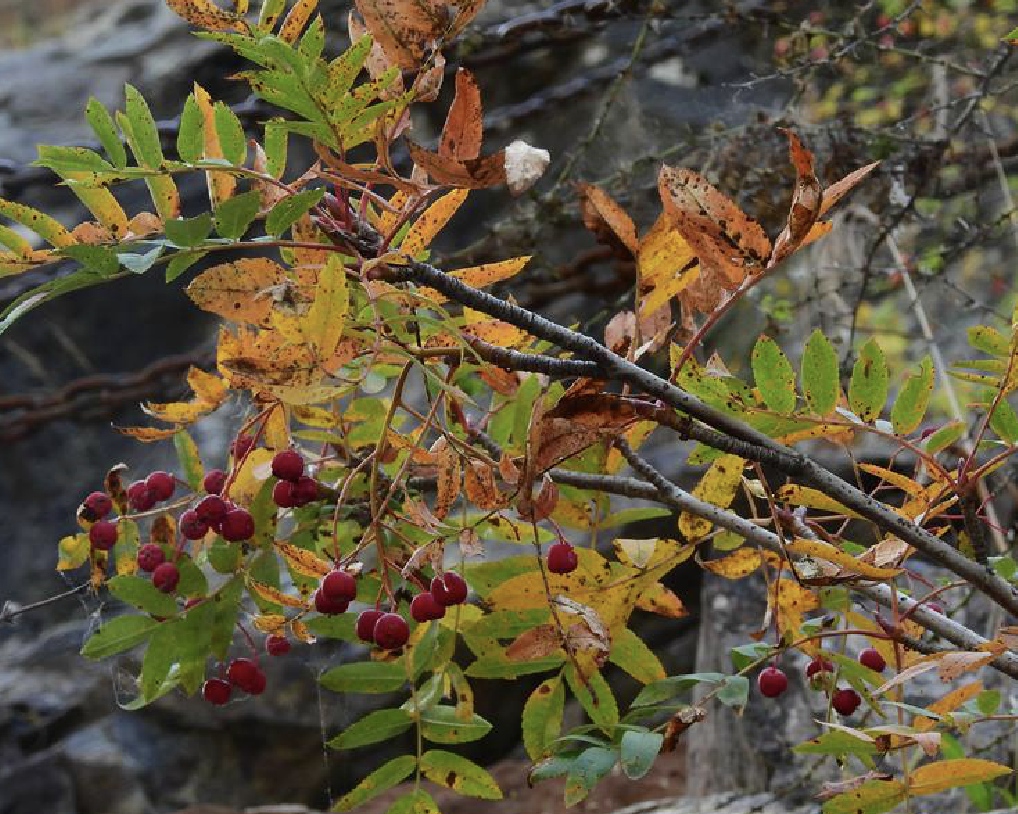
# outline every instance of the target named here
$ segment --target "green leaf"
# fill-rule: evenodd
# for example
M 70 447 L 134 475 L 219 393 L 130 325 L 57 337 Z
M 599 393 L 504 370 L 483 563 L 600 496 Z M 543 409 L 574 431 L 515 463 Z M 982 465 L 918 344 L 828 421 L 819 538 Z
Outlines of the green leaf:
M 129 271 L 136 274 L 142 274 L 148 271 L 156 262 L 164 250 L 164 246 L 157 244 L 154 248 L 143 254 L 124 252 L 118 255 L 119 263 Z
M 315 188 L 302 191 L 287 197 L 278 202 L 267 215 L 266 222 L 266 232 L 275 236 L 280 236 L 314 206 L 320 202 L 325 192 L 324 188 Z
M 795 382 L 795 374 L 790 362 L 774 340 L 762 334 L 755 345 L 751 357 L 751 362 L 755 383 L 769 409 L 781 413 L 791 413 L 795 408 L 796 403 Z
M 190 487 L 196 491 L 200 491 L 202 487 L 204 472 L 202 463 L 197 446 L 187 431 L 182 430 L 174 435 L 174 445 L 184 478 Z
M 327 742 L 329 746 L 336 749 L 349 749 L 383 741 L 401 734 L 413 725 L 414 719 L 409 713 L 401 709 L 385 709 L 372 712 L 351 725 L 340 734 Z
M 178 595 L 191 598 L 203 597 L 207 595 L 208 591 L 207 579 L 201 570 L 188 555 L 182 554 L 176 562 L 180 575 L 176 591 Z
M 372 39 L 369 35 L 365 35 L 351 45 L 349 49 L 330 63 L 327 82 L 324 93 L 326 104 L 330 106 L 335 105 L 340 99 L 348 93 L 356 77 L 361 71 L 372 48 Z
M 113 170 L 113 166 L 98 154 L 88 148 L 40 145 L 36 148 L 40 158 L 33 164 L 47 167 L 59 173 L 68 172 L 100 172 Z
M 666 672 L 659 659 L 637 634 L 628 628 L 623 627 L 613 632 L 609 661 L 619 667 L 642 684 L 646 684 L 666 677 Z
M 87 658 L 94 660 L 106 658 L 129 649 L 141 643 L 150 636 L 160 623 L 150 617 L 137 615 L 125 615 L 111 619 L 92 635 L 82 648 L 81 654 Z
M 988 326 L 979 325 L 969 327 L 967 333 L 970 344 L 975 348 L 989 355 L 1005 358 L 1009 356 L 1010 351 L 1008 338 L 998 331 Z
M 232 643 L 240 608 L 240 602 L 244 589 L 243 577 L 237 576 L 225 583 L 218 591 L 216 597 L 212 598 L 214 610 L 214 616 L 210 626 L 210 646 L 213 654 L 220 660 L 225 660 Z
M 915 430 L 924 418 L 933 387 L 934 373 L 931 357 L 927 355 L 922 361 L 919 372 L 909 377 L 901 389 L 891 411 L 891 420 L 895 434 L 906 435 Z
M 164 230 L 167 238 L 179 247 L 185 248 L 198 245 L 205 241 L 211 233 L 212 227 L 212 218 L 211 213 L 205 212 L 195 217 L 187 219 L 174 219 L 167 221 L 164 225 Z
M 827 416 L 835 407 L 838 393 L 838 362 L 836 354 L 829 340 L 820 330 L 816 329 L 807 341 L 801 364 L 801 378 L 807 403 L 812 411 L 820 416 Z
M 927 438 L 924 444 L 925 451 L 930 454 L 936 454 L 951 445 L 961 437 L 965 430 L 965 425 L 963 421 L 956 420 L 948 423 L 943 426 Z
M 398 799 L 388 808 L 386 814 L 440 814 L 438 807 L 430 794 L 423 790 L 418 789 Z
M 872 337 L 863 347 L 853 369 L 849 390 L 849 404 L 852 411 L 865 423 L 878 418 L 887 400 L 889 381 L 889 374 L 883 351 Z
M 207 252 L 198 252 L 190 251 L 177 253 L 167 266 L 165 277 L 165 281 L 168 283 L 173 281 L 185 272 L 193 265 L 207 254 Z
M 618 759 L 618 753 L 613 749 L 602 747 L 590 747 L 582 752 L 573 762 L 567 775 L 564 797 L 567 806 L 572 806 L 585 798 L 600 779 L 604 777 L 614 766 Z
M 226 103 L 220 101 L 215 103 L 214 110 L 214 121 L 224 158 L 235 166 L 243 166 L 247 156 L 247 140 L 242 124 L 236 115 Z
M 126 118 L 129 123 L 129 132 L 124 133 L 139 164 L 150 169 L 157 169 L 162 165 L 163 155 L 157 126 L 146 101 L 139 91 L 129 83 L 125 86 L 126 106 Z
M 830 730 L 816 738 L 794 747 L 793 751 L 800 754 L 855 755 L 875 754 L 878 750 L 876 745 L 872 740 L 855 737 L 846 731 L 840 730 Z
M 187 97 L 181 114 L 176 143 L 177 151 L 181 160 L 190 164 L 196 164 L 202 160 L 205 148 L 203 126 L 203 116 L 193 93 Z
M 176 652 L 178 648 L 178 638 L 182 625 L 181 620 L 172 620 L 161 624 L 152 635 L 144 656 L 140 680 L 141 696 L 144 701 L 151 702 L 169 674 L 171 667 L 176 661 Z
M 333 667 L 321 676 L 321 684 L 327 689 L 337 692 L 381 693 L 397 691 L 407 682 L 406 667 L 400 660 L 396 662 L 357 662 Z
M 576 674 L 574 667 L 570 663 L 565 670 L 565 676 L 571 691 L 583 707 L 590 719 L 608 733 L 619 721 L 618 706 L 609 686 L 600 672 L 593 673 L 584 684 Z
M 324 26 L 321 16 L 317 15 L 301 38 L 299 43 L 298 50 L 305 62 L 309 65 L 313 65 L 320 56 L 324 47 L 325 37 Z
M 71 258 L 75 260 L 88 270 L 102 277 L 108 278 L 116 275 L 120 267 L 120 260 L 115 252 L 111 248 L 104 246 L 79 244 L 61 249 L 60 254 Z
M 352 612 L 342 614 L 325 616 L 323 615 L 308 619 L 307 623 L 309 631 L 316 636 L 341 639 L 352 642 L 360 641 L 356 633 L 356 624 L 357 614 Z M 405 669 L 399 674 L 405 679 Z
M 654 682 L 644 687 L 632 703 L 631 707 L 636 707 L 654 705 L 673 698 L 701 683 L 718 684 L 727 677 L 721 673 L 699 673 L 665 678 Z
M 634 780 L 642 778 L 652 767 L 656 758 L 660 751 L 664 738 L 663 734 L 654 732 L 630 730 L 624 733 L 620 744 L 622 769 L 628 778 Z
M 531 694 L 524 707 L 522 715 L 522 732 L 524 745 L 529 757 L 535 761 L 543 756 L 549 744 L 559 737 L 564 712 L 565 690 L 561 675 L 544 680 Z
M 530 771 L 528 775 L 528 784 L 533 785 L 540 781 L 560 777 L 567 775 L 573 764 L 573 759 L 559 756 L 553 756 L 537 763 Z
M 739 709 L 745 707 L 748 701 L 749 685 L 749 680 L 744 676 L 736 676 L 726 676 L 721 688 L 717 692 L 716 696 L 717 700 L 727 706 Z
M 258 214 L 260 207 L 260 197 L 257 191 L 252 190 L 245 193 L 234 196 L 222 202 L 216 207 L 214 219 L 216 231 L 223 238 L 234 240 L 238 240 L 242 238 Z
M 550 619 L 550 612 L 547 608 L 506 611 L 496 611 L 483 616 L 467 628 L 468 632 L 473 635 L 506 639 L 515 638 L 523 632 L 530 630 L 539 625 L 547 623 Z
M 484 769 L 465 757 L 442 750 L 430 750 L 421 756 L 420 768 L 425 777 L 439 785 L 449 788 L 463 795 L 491 800 L 502 799 L 502 793 L 493 777 Z
M 150 579 L 128 575 L 119 575 L 108 581 L 107 587 L 113 596 L 147 613 L 161 617 L 170 617 L 175 615 L 178 609 L 174 597 L 160 591 L 154 587 Z
M 1018 416 L 1003 396 L 997 404 L 990 417 L 990 426 L 1000 439 L 1011 445 L 1018 443 Z
M 877 780 L 865 784 L 856 789 L 840 794 L 828 800 L 822 807 L 823 814 L 881 814 L 894 808 L 907 797 L 907 789 L 901 782 L 894 780 L 885 781 Z
M 266 155 L 266 170 L 274 178 L 280 178 L 284 172 L 287 160 L 288 129 L 286 120 L 274 119 L 265 124 L 264 150 Z
M 735 671 L 741 671 L 750 664 L 768 655 L 773 649 L 770 645 L 764 642 L 758 642 L 735 647 L 730 652 L 733 665 Z
M 995 715 L 1000 706 L 1001 700 L 1001 693 L 996 690 L 985 690 L 976 697 L 976 706 L 983 715 Z
M 259 17 L 256 26 L 258 30 L 268 34 L 275 26 L 286 5 L 286 0 L 263 0 L 259 13 Z
M 493 727 L 487 720 L 476 714 L 467 720 L 462 720 L 458 717 L 456 708 L 451 706 L 437 705 L 423 712 L 421 718 L 423 737 L 433 742 L 454 744 L 470 742 L 483 738 Z
M 356 787 L 334 804 L 332 811 L 346 811 L 354 809 L 364 804 L 389 788 L 396 785 L 408 777 L 413 773 L 417 763 L 417 758 L 408 754 L 391 760 L 364 778 Z
M 96 97 L 91 96 L 86 108 L 86 118 L 111 161 L 118 168 L 124 168 L 127 164 L 127 156 L 125 147 L 117 132 L 116 126 L 110 113 Z
M 503 655 L 480 658 L 470 664 L 465 672 L 467 676 L 475 678 L 496 679 L 515 679 L 523 675 L 546 672 L 560 667 L 565 659 L 564 655 L 525 662 L 517 662 L 509 660 Z

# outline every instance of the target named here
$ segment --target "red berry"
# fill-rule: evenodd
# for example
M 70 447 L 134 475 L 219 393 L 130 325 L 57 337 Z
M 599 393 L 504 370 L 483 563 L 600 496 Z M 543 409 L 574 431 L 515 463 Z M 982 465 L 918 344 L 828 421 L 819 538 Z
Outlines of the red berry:
M 154 586 L 159 590 L 168 594 L 174 592 L 179 581 L 180 575 L 178 568 L 173 562 L 164 562 L 155 568 L 152 575 L 152 581 Z
M 253 536 L 255 531 L 255 525 L 253 517 L 246 509 L 237 508 L 229 511 L 222 520 L 221 534 L 225 540 L 233 542 L 247 540 Z
M 118 533 L 116 523 L 103 520 L 92 525 L 89 531 L 89 539 L 92 547 L 99 550 L 106 551 L 112 548 L 116 544 Z
M 272 472 L 274 476 L 280 479 L 292 482 L 296 482 L 300 479 L 304 472 L 304 462 L 300 454 L 293 450 L 285 450 L 276 454 L 272 460 Z
M 259 694 L 265 689 L 265 677 L 257 663 L 250 659 L 244 658 L 237 658 L 232 661 L 227 670 L 227 677 L 231 684 L 250 694 Z
M 132 483 L 127 490 L 128 499 L 132 508 L 139 512 L 144 512 L 150 510 L 155 504 L 156 500 L 155 496 L 145 481 L 138 480 Z
M 876 672 L 881 673 L 886 669 L 886 661 L 879 651 L 873 648 L 867 648 L 860 653 L 859 662 L 864 666 Z
M 223 470 L 217 469 L 213 469 L 206 474 L 203 481 L 203 488 L 209 494 L 220 495 L 226 482 L 227 475 Z
M 409 626 L 401 615 L 394 613 L 385 613 L 378 620 L 374 628 L 373 635 L 374 640 L 382 649 L 391 650 L 404 646 L 409 638 Z
M 295 485 L 293 491 L 295 506 L 303 506 L 318 499 L 319 493 L 318 483 L 315 479 L 308 476 L 301 476 Z
M 280 480 L 273 486 L 273 500 L 276 505 L 281 508 L 292 508 L 297 505 L 294 498 L 295 484 L 285 480 Z
M 113 506 L 111 498 L 103 492 L 95 491 L 88 495 L 83 502 L 87 515 L 86 519 L 93 521 L 97 521 L 102 519 L 109 514 Z
M 146 479 L 145 483 L 154 496 L 157 501 L 164 501 L 169 499 L 173 494 L 176 486 L 174 477 L 171 474 L 164 471 L 154 471 Z
M 432 580 L 430 586 L 430 590 L 435 599 L 444 606 L 452 604 L 449 600 L 449 596 L 445 586 L 445 583 L 442 575 L 436 575 Z
M 442 604 L 451 605 L 457 605 L 463 603 L 467 598 L 469 591 L 468 585 L 461 575 L 455 572 L 446 572 L 443 579 L 447 597 L 446 601 Z
M 279 635 L 271 635 L 266 638 L 265 645 L 266 651 L 273 656 L 282 656 L 289 652 L 291 648 L 291 643 L 285 636 Z
M 241 435 L 237 437 L 232 446 L 233 458 L 237 460 L 244 458 L 255 445 L 255 437 L 247 435 Z
M 346 599 L 338 600 L 329 597 L 320 589 L 315 592 L 314 599 L 315 609 L 320 613 L 324 615 L 337 615 L 343 613 L 347 610 L 349 603 Z
M 769 698 L 774 698 L 779 696 L 784 693 L 787 688 L 788 683 L 786 675 L 778 668 L 771 666 L 763 670 L 758 677 L 758 687 L 762 695 Z
M 226 502 L 222 498 L 217 495 L 209 495 L 201 500 L 195 507 L 194 511 L 200 520 L 210 526 L 213 526 L 222 521 L 228 511 Z
M 153 572 L 156 568 L 165 562 L 165 555 L 162 548 L 158 544 L 149 543 L 144 545 L 139 549 L 137 557 L 138 567 L 143 571 L 149 573 Z
M 356 622 L 356 631 L 358 638 L 365 642 L 374 643 L 374 628 L 379 619 L 384 615 L 382 611 L 378 610 L 367 610 L 360 613 Z
M 439 603 L 431 592 L 424 592 L 414 597 L 411 603 L 411 614 L 415 621 L 422 623 L 434 619 L 438 619 L 444 617 L 445 613 L 445 606 Z
M 811 678 L 818 673 L 823 672 L 834 673 L 834 666 L 830 661 L 820 658 L 815 658 L 807 665 L 806 672 L 807 679 Z
M 208 524 L 202 521 L 195 510 L 188 510 L 181 514 L 179 521 L 179 529 L 182 536 L 189 540 L 199 540 L 205 537 L 209 529 Z
M 204 698 L 210 703 L 217 706 L 223 705 L 227 703 L 230 697 L 232 690 L 230 683 L 220 678 L 212 678 L 205 681 L 202 690 Z
M 569 543 L 561 542 L 553 545 L 549 551 L 547 561 L 549 571 L 556 574 L 565 574 L 570 573 L 576 569 L 578 564 L 578 558 L 575 549 Z
M 834 692 L 832 699 L 832 706 L 841 716 L 849 716 L 856 710 L 861 703 L 861 698 L 855 690 L 851 689 L 841 689 Z
M 337 569 L 332 571 L 323 578 L 320 590 L 328 599 L 336 601 L 351 601 L 356 597 L 357 587 L 355 578 L 346 571 Z

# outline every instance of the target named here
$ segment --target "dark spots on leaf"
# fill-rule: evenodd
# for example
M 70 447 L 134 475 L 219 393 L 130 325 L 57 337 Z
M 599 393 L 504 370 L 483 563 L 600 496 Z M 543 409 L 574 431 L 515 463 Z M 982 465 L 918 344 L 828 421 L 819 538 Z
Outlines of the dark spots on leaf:
M 458 777 L 457 773 L 455 771 L 451 771 L 445 776 L 446 785 L 449 787 L 454 787 Z
M 551 687 L 546 684 L 542 684 L 538 689 L 537 692 L 542 695 L 546 695 L 552 692 Z

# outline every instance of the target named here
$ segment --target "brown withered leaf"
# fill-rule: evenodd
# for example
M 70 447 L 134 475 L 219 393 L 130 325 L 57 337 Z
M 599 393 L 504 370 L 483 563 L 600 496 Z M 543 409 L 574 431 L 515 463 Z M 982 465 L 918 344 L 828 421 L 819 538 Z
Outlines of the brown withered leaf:
M 439 155 L 457 160 L 475 159 L 479 157 L 483 136 L 483 111 L 479 88 L 471 72 L 461 68 L 457 70 L 455 82 L 455 96 L 443 127 L 438 151 Z
M 952 681 L 964 674 L 980 667 L 992 661 L 999 652 L 957 652 L 947 653 L 938 659 L 938 677 L 945 682 Z
M 604 343 L 615 354 L 626 358 L 635 337 L 636 319 L 633 311 L 621 311 L 613 316 L 604 329 Z
M 434 514 L 440 521 L 445 518 L 459 494 L 461 487 L 461 464 L 459 455 L 453 447 L 447 445 L 438 453 L 437 468 L 437 493 Z
M 823 783 L 821 790 L 817 795 L 818 799 L 825 800 L 858 788 L 872 781 L 885 781 L 893 779 L 893 775 L 887 773 L 875 771 L 870 771 L 865 774 L 841 781 L 828 781 Z
M 407 149 L 413 161 L 426 172 L 436 183 L 464 189 L 476 189 L 497 186 L 506 182 L 505 159 L 505 151 L 501 150 L 491 155 L 470 159 L 456 159 L 428 151 L 406 138 Z
M 545 519 L 553 512 L 558 501 L 558 488 L 546 472 L 542 478 L 542 484 L 536 499 L 526 492 L 521 492 L 517 505 L 517 509 L 521 517 L 525 520 L 536 523 Z
M 550 656 L 561 651 L 562 647 L 559 632 L 553 624 L 546 624 L 531 629 L 521 634 L 505 649 L 505 653 L 510 661 L 519 662 L 530 661 Z
M 679 231 L 702 263 L 717 268 L 735 285 L 740 284 L 747 275 L 762 270 L 771 253 L 771 244 L 759 223 L 750 218 L 732 201 L 720 192 L 704 178 L 691 170 L 663 166 L 659 174 L 659 191 L 665 210 Z
M 104 479 L 104 490 L 110 497 L 118 514 L 127 514 L 128 502 L 124 478 L 128 470 L 126 463 L 119 463 L 109 469 Z
M 547 412 L 541 419 L 538 446 L 531 450 L 534 474 L 544 472 L 601 440 L 614 438 L 627 429 L 639 419 L 632 404 L 617 396 L 603 394 L 588 394 L 570 398 L 563 397 L 553 410 Z
M 816 175 L 813 156 L 793 131 L 782 128 L 789 141 L 790 159 L 796 171 L 796 182 L 785 228 L 776 241 L 772 255 L 768 263 L 769 267 L 775 266 L 798 249 L 808 235 L 820 214 L 823 195 L 821 184 Z
M 456 4 L 445 0 L 355 0 L 355 6 L 364 19 L 366 26 L 390 59 L 402 68 L 418 68 L 426 56 L 442 41 L 456 36 L 476 15 L 484 4 L 484 0 L 460 0 Z
M 615 252 L 624 256 L 636 256 L 640 247 L 635 225 L 629 216 L 609 195 L 599 188 L 582 182 L 579 186 L 581 216 L 584 224 L 595 236 L 598 242 L 611 247 Z
M 474 528 L 470 527 L 462 530 L 457 540 L 461 553 L 465 557 L 480 556 L 484 554 L 484 546 L 477 532 Z M 442 567 L 440 562 L 437 567 Z
M 492 467 L 482 461 L 470 460 L 466 462 L 464 474 L 464 487 L 467 498 L 478 508 L 484 511 L 489 511 L 505 507 L 509 501 L 501 494 L 495 481 L 494 474 Z
M 498 463 L 499 473 L 503 481 L 509 485 L 514 486 L 518 484 L 520 476 L 520 470 L 506 452 L 503 451 Z
M 881 163 L 877 161 L 856 170 L 824 189 L 822 202 L 819 214 L 821 218 L 849 192 Z
M 480 370 L 479 374 L 483 381 L 487 383 L 494 391 L 502 395 L 510 397 L 514 396 L 519 386 L 519 380 L 517 374 L 513 371 L 509 371 L 492 365 L 488 365 Z

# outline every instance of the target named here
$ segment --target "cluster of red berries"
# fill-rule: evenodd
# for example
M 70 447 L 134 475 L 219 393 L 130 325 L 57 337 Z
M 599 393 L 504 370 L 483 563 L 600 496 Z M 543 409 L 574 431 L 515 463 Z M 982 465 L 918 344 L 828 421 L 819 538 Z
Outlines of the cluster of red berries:
M 284 450 L 274 456 L 271 465 L 273 475 L 279 479 L 273 489 L 273 500 L 279 508 L 299 508 L 317 500 L 319 495 L 318 483 L 315 479 L 304 474 L 304 462 L 299 453 L 293 450 Z
M 135 481 L 128 486 L 127 495 L 129 503 L 134 510 L 140 512 L 146 512 L 153 508 L 157 502 L 166 501 L 173 496 L 177 482 L 172 475 L 164 471 L 154 471 L 145 479 Z
M 777 667 L 769 666 L 758 675 L 758 687 L 762 695 L 769 698 L 778 697 L 786 691 L 788 684 L 787 676 Z M 848 716 L 854 713 L 863 700 L 854 689 L 843 688 L 834 690 L 831 699 L 832 706 L 841 716 Z M 874 648 L 867 648 L 859 655 L 859 662 L 864 666 L 876 672 L 883 672 L 886 667 L 886 662 L 882 655 Z M 828 660 L 818 656 L 807 665 L 805 673 L 808 680 L 813 680 L 819 673 L 834 673 L 834 665 Z
M 229 700 L 234 686 L 240 690 L 250 695 L 259 695 L 265 690 L 267 682 L 266 677 L 256 661 L 246 658 L 237 658 L 230 662 L 226 672 L 226 678 L 211 678 L 206 680 L 203 685 L 202 692 L 205 699 L 210 703 L 217 706 L 225 705 Z

